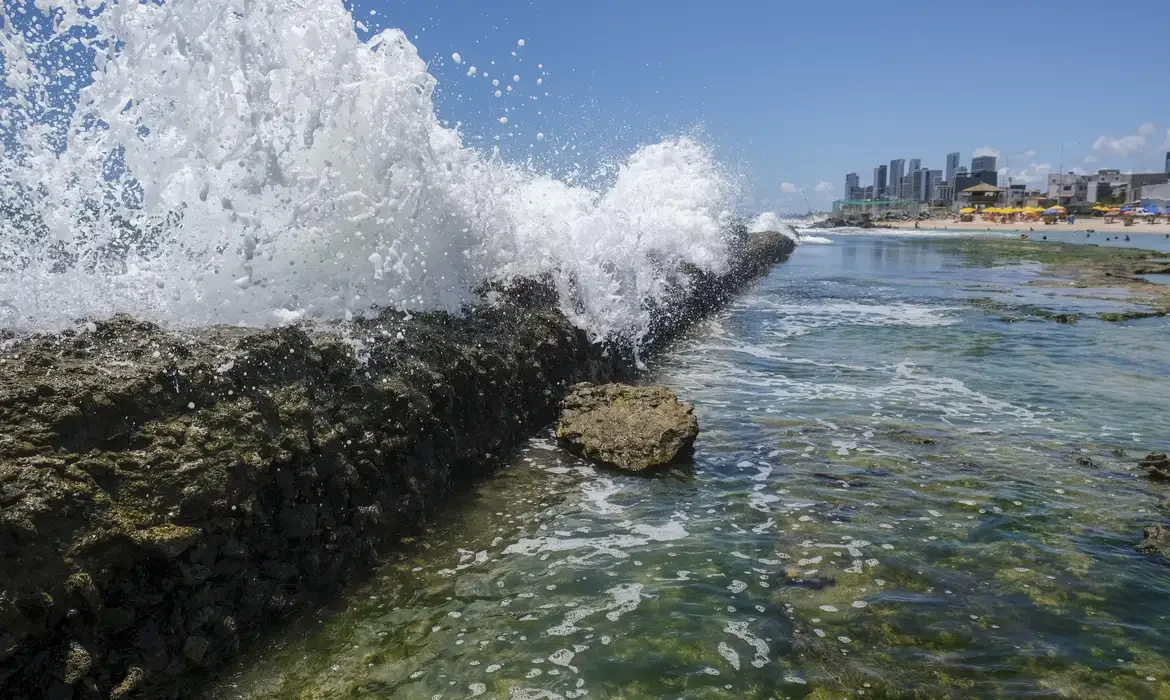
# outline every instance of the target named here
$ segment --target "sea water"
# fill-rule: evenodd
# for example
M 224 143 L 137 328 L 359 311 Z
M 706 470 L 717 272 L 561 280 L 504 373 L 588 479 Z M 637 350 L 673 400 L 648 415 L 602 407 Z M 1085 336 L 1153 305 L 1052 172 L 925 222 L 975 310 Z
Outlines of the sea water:
M 84 318 L 122 312 L 174 326 L 220 323 L 263 325 L 342 319 L 376 305 L 407 309 L 458 309 L 486 279 L 548 273 L 559 288 L 566 313 L 596 338 L 623 336 L 636 341 L 649 326 L 648 306 L 683 263 L 718 272 L 727 261 L 723 232 L 737 194 L 735 183 L 705 145 L 685 135 L 645 145 L 612 166 L 612 183 L 601 189 L 568 184 L 527 163 L 507 163 L 495 149 L 469 148 L 458 126 L 445 126 L 435 111 L 436 79 L 402 30 L 388 29 L 359 40 L 361 26 L 339 0 L 200 0 L 161 2 L 5 2 L 0 19 L 4 83 L 0 90 L 0 207 L 0 324 L 21 330 L 58 329 Z M 502 102 L 527 98 L 510 87 Z M 501 128 L 517 128 L 505 115 Z M 483 80 L 468 68 L 466 80 Z
M 804 246 L 739 300 L 652 363 L 652 378 L 695 404 L 701 430 L 693 461 L 648 478 L 602 470 L 566 455 L 548 435 L 533 439 L 505 468 L 439 511 L 429 529 L 330 610 L 314 613 L 279 631 L 208 689 L 209 698 L 698 698 L 989 697 L 1156 698 L 1170 693 L 1168 564 L 1133 551 L 1144 527 L 1163 518 L 1166 487 L 1146 479 L 1136 464 L 1146 452 L 1170 448 L 1164 425 L 1170 386 L 1170 347 L 1164 318 L 1115 325 L 1090 318 L 1095 312 L 1131 309 L 1129 301 L 1080 289 L 1029 283 L 1051 281 L 1037 264 L 984 267 L 991 257 L 945 238 L 832 235 L 832 245 Z M 1062 324 L 1015 312 L 1015 307 L 1083 314 L 1077 324 Z

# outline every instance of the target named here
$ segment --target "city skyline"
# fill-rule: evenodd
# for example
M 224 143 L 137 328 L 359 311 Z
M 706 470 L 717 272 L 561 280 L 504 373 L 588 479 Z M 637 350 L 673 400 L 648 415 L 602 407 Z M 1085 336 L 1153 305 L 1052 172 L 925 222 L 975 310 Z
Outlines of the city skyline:
M 1026 177 L 1024 182 L 1016 182 L 1009 167 L 999 165 L 999 155 L 987 149 L 976 149 L 970 160 L 970 168 L 960 165 L 961 152 L 953 151 L 945 154 L 945 169 L 933 169 L 920 158 L 896 159 L 874 166 L 871 184 L 864 186 L 856 171 L 848 174 L 840 195 L 833 200 L 909 200 L 921 203 L 956 200 L 959 193 L 968 187 L 983 183 L 1007 189 L 1014 187 L 1056 198 L 1064 196 L 1081 201 L 1095 201 L 1094 182 L 1135 183 L 1134 193 L 1141 182 L 1152 182 L 1160 176 L 1170 176 L 1170 145 L 1168 143 L 1163 168 L 1144 172 L 1128 171 L 1118 168 L 1099 167 L 1092 171 L 1076 166 L 1061 173 L 1053 171 L 1046 173 L 1042 181 Z M 1064 193 L 1059 188 L 1068 183 L 1073 184 L 1073 194 Z M 908 162 L 910 166 L 903 175 L 903 164 Z

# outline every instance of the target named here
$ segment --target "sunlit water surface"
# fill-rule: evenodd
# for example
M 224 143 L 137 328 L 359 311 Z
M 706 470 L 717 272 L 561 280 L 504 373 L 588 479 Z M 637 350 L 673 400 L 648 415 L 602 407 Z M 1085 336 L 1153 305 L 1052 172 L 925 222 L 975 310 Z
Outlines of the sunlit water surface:
M 440 512 L 432 528 L 331 610 L 297 622 L 225 675 L 209 694 L 216 698 L 657 698 L 1020 697 L 1149 698 L 1170 696 L 1170 568 L 1132 551 L 1144 526 L 1158 519 L 1162 488 L 1143 479 L 1135 464 L 1143 453 L 1170 446 L 1164 429 L 1170 394 L 1170 338 L 1162 318 L 1120 325 L 1085 319 L 1073 326 L 1024 318 L 1012 323 L 967 300 L 981 298 L 1084 314 L 1128 308 L 1126 302 L 1078 298 L 1082 290 L 1024 286 L 1042 273 L 1035 265 L 969 267 L 937 239 L 831 236 L 832 245 L 806 245 L 750 292 L 655 362 L 653 381 L 669 385 L 694 404 L 703 430 L 692 464 L 649 478 L 600 471 L 562 453 L 547 436 L 532 440 L 506 468 Z

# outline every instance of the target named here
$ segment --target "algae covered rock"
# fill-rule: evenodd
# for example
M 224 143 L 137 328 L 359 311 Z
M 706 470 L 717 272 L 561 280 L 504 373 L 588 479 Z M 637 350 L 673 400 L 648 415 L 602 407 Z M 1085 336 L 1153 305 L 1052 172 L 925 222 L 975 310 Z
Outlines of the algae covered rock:
M 1150 478 L 1162 480 L 1170 480 L 1170 459 L 1165 453 L 1150 453 L 1140 461 L 1139 466 L 1142 467 Z
M 1143 532 L 1143 540 L 1134 548 L 1140 553 L 1152 555 L 1158 555 L 1166 559 L 1170 560 L 1170 529 L 1160 524 L 1158 524 L 1145 528 Z
M 639 471 L 671 463 L 681 454 L 690 451 L 699 432 L 699 427 L 691 404 L 680 402 L 674 393 L 662 387 L 638 387 L 619 384 L 598 384 L 582 383 L 573 387 L 562 403 L 562 414 L 556 429 L 557 438 L 572 452 L 590 459 L 630 471 Z

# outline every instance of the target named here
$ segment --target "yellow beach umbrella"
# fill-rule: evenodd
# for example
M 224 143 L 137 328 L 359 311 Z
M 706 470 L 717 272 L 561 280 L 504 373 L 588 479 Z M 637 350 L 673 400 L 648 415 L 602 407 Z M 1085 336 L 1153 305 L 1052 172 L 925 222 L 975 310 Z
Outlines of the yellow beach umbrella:
M 975 209 L 971 207 L 967 207 L 960 209 L 960 213 L 963 214 L 970 214 L 975 212 Z

